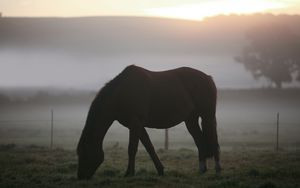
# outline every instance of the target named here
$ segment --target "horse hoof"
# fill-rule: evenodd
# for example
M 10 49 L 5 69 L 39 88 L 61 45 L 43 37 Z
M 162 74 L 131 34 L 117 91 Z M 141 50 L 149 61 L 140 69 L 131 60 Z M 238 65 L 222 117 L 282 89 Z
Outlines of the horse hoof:
M 164 176 L 164 171 L 161 171 L 159 172 L 158 173 L 159 176 Z
M 164 174 L 164 167 L 162 166 L 158 168 L 157 167 L 157 171 L 159 176 L 163 176 Z
M 134 176 L 134 172 L 129 172 L 127 171 L 124 176 L 125 177 L 130 177 Z
M 125 174 L 124 177 L 131 177 L 135 175 L 129 174 Z
M 202 167 L 204 168 L 200 168 L 200 174 L 202 174 L 206 173 L 207 169 L 206 167 Z
M 220 166 L 216 166 L 215 169 L 217 175 L 221 174 L 222 168 Z

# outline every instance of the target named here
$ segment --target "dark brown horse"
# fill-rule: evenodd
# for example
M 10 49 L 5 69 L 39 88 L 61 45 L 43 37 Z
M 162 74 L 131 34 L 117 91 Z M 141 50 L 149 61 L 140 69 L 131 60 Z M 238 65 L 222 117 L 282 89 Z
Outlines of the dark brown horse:
M 77 149 L 79 161 L 78 168 L 78 179 L 88 179 L 92 177 L 98 167 L 104 161 L 104 153 L 102 147 L 104 136 L 115 119 L 130 130 L 128 153 L 129 157 L 128 167 L 125 176 L 134 175 L 135 169 L 135 157 L 137 150 L 139 139 L 151 157 L 157 170 L 159 175 L 163 175 L 164 168 L 157 155 L 146 131 L 145 127 L 163 129 L 172 127 L 182 122 L 185 122 L 187 129 L 192 136 L 198 149 L 200 174 L 207 170 L 206 165 L 206 158 L 214 157 L 216 173 L 221 170 L 219 162 L 219 147 L 217 135 L 215 114 L 216 110 L 216 87 L 211 77 L 200 71 L 190 68 L 185 67 L 161 72 L 152 72 L 137 66 L 131 65 L 126 68 L 116 77 L 105 85 L 100 91 L 92 103 L 87 118 Z M 200 116 L 202 120 L 202 130 L 200 127 L 198 121 Z

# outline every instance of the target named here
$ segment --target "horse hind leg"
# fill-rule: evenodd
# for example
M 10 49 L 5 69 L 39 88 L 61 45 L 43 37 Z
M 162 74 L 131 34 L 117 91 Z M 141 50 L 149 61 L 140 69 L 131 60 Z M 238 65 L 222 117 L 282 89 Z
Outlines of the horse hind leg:
M 146 149 L 150 156 L 152 160 L 153 161 L 157 171 L 160 176 L 164 175 L 164 168 L 156 153 L 154 148 L 152 144 L 148 134 L 145 128 L 142 129 L 142 130 L 140 139 L 142 143 Z
M 213 120 L 209 121 L 204 119 L 204 121 L 202 118 L 202 127 L 205 144 L 207 144 L 209 148 L 208 148 L 210 152 L 208 153 L 212 154 L 212 157 L 214 157 L 215 165 L 215 170 L 218 175 L 221 171 L 222 170 L 220 162 L 220 152 L 219 148 L 217 132 L 216 127 L 216 119 L 214 118 Z
M 219 152 L 220 154 L 219 150 L 217 151 L 216 151 L 214 155 L 215 165 L 215 170 L 217 174 L 220 174 L 222 170 L 220 162 L 220 156 Z
M 198 150 L 199 164 L 199 169 L 201 174 L 205 173 L 207 170 L 206 160 L 203 149 L 203 134 L 200 128 L 198 121 L 198 117 L 194 117 L 186 121 L 185 122 L 186 126 L 189 132 L 192 136 L 196 145 Z

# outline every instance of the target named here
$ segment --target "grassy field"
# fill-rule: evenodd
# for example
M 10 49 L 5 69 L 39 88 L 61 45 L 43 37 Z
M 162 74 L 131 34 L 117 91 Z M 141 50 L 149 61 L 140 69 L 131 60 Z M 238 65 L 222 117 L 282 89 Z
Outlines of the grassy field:
M 64 98 L 60 96 L 45 100 L 13 101 L 0 105 L 0 188 L 5 187 L 121 187 L 246 187 L 262 188 L 275 187 L 300 187 L 300 118 L 299 113 L 300 105 L 299 98 L 300 90 L 289 90 L 285 91 L 273 90 L 248 90 L 244 91 L 221 91 L 219 96 L 217 113 L 218 123 L 218 135 L 222 152 L 221 157 L 224 170 L 220 176 L 216 176 L 213 169 L 213 162 L 209 161 L 209 172 L 204 175 L 198 175 L 198 162 L 195 144 L 185 126 L 181 124 L 169 130 L 170 145 L 171 151 L 163 151 L 164 141 L 164 130 L 147 129 L 151 139 L 165 167 L 165 177 L 157 176 L 154 166 L 144 148 L 140 147 L 137 157 L 136 176 L 128 178 L 123 178 L 127 165 L 127 152 L 128 136 L 128 130 L 124 127 L 115 122 L 104 139 L 105 155 L 105 160 L 91 181 L 77 181 L 76 177 L 77 165 L 77 159 L 75 149 L 80 135 L 83 128 L 91 97 L 83 100 L 75 99 L 63 104 Z M 54 146 L 61 149 L 49 150 L 50 140 L 50 109 L 54 109 Z M 282 149 L 278 152 L 274 152 L 276 133 L 276 113 L 280 111 L 279 147 Z
M 216 176 L 213 169 L 213 160 L 208 160 L 209 171 L 203 175 L 198 174 L 198 169 L 197 152 L 187 149 L 169 150 L 171 151 L 158 150 L 158 154 L 165 167 L 165 176 L 161 177 L 157 175 L 152 162 L 145 151 L 141 149 L 137 155 L 136 176 L 127 178 L 123 177 L 127 163 L 127 150 L 118 146 L 111 147 L 105 149 L 105 161 L 97 171 L 93 179 L 88 181 L 78 181 L 76 178 L 77 162 L 77 158 L 74 150 L 55 149 L 51 150 L 42 147 L 30 146 L 0 145 L 0 187 L 97 187 L 108 187 L 112 188 L 117 187 L 218 187 L 255 187 L 259 188 L 292 187 L 300 187 L 300 151 L 281 151 L 277 152 L 267 151 L 228 151 L 222 152 L 222 158 L 223 170 L 221 176 Z

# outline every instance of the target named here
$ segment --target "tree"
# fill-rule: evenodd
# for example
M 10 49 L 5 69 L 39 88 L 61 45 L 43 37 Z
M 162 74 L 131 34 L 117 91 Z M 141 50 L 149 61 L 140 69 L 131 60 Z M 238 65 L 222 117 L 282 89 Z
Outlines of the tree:
M 290 31 L 289 28 L 283 25 L 265 25 L 258 27 L 254 28 L 248 32 L 246 36 L 249 41 L 249 45 L 245 46 L 240 55 L 234 58 L 236 61 L 243 64 L 245 68 L 251 72 L 255 79 L 262 77 L 264 77 L 269 80 L 272 84 L 274 83 L 277 88 L 281 88 L 283 83 L 287 83 L 293 81 L 295 77 L 296 81 L 300 81 L 300 36 Z

